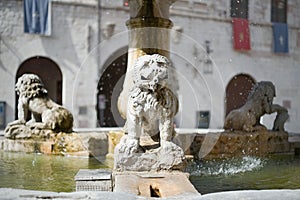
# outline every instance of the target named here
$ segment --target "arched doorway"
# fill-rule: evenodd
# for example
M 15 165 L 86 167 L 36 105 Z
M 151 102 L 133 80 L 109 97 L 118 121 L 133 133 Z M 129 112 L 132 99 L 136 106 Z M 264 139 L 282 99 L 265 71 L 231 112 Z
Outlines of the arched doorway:
M 117 104 L 118 98 L 122 90 L 124 80 L 127 66 L 127 60 L 128 54 L 127 52 L 114 59 L 115 55 L 108 59 L 107 63 L 103 66 L 107 66 L 102 73 L 102 74 L 98 83 L 97 106 L 97 127 L 117 127 L 125 125 L 125 120 L 121 116 L 118 111 Z
M 250 75 L 244 74 L 238 74 L 231 79 L 226 88 L 226 116 L 231 110 L 239 108 L 245 104 L 247 100 L 249 94 L 256 82 Z
M 42 80 L 46 89 L 47 89 L 50 98 L 57 103 L 61 105 L 62 103 L 62 75 L 61 71 L 59 67 L 55 62 L 50 59 L 46 57 L 39 56 L 35 56 L 28 59 L 23 62 L 20 66 L 17 72 L 16 77 L 16 81 L 21 76 L 26 73 L 32 73 L 38 75 Z M 16 118 L 17 116 L 17 103 L 16 104 Z M 16 96 L 16 102 L 17 102 L 18 96 Z

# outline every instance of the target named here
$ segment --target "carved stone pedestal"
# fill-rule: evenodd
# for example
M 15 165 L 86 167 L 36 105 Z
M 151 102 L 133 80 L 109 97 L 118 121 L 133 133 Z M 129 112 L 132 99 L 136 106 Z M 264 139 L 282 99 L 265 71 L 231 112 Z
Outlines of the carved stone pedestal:
M 123 136 L 119 144 L 116 146 L 115 151 L 114 164 L 114 168 L 119 171 L 148 171 L 171 170 L 182 170 L 184 167 L 184 152 L 180 147 L 175 144 L 171 142 L 167 142 L 162 146 L 155 148 L 151 147 L 151 149 L 147 151 L 147 146 L 143 147 L 138 147 L 133 139 L 129 139 L 127 135 Z
M 83 143 L 82 138 L 78 133 L 72 132 L 56 132 L 52 130 L 35 127 L 32 127 L 21 124 L 17 125 L 9 126 L 9 132 L 5 132 L 6 139 L 0 141 L 0 149 L 5 151 L 33 153 L 54 154 L 62 155 L 66 154 L 76 154 L 80 156 L 88 156 L 89 154 L 86 147 Z

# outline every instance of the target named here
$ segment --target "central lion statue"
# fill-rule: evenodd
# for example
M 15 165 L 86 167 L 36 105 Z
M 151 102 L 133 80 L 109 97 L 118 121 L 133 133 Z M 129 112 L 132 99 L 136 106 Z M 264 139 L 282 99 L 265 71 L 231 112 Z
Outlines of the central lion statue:
M 16 84 L 16 91 L 19 96 L 18 101 L 18 119 L 8 124 L 5 130 L 5 137 L 14 137 L 17 127 L 24 125 L 31 128 L 46 129 L 50 129 L 56 132 L 62 131 L 63 132 L 71 132 L 73 125 L 73 118 L 72 114 L 68 110 L 52 101 L 48 96 L 47 90 L 45 89 L 41 79 L 37 75 L 33 74 L 23 74 L 18 80 Z
M 135 62 L 134 69 L 134 78 L 133 76 L 134 85 L 130 93 L 128 105 L 126 126 L 129 138 L 133 139 L 136 143 L 136 147 L 138 147 L 140 138 L 142 134 L 148 135 L 155 139 L 159 140 L 161 146 L 170 141 L 174 133 L 174 129 L 173 118 L 178 111 L 178 101 L 176 96 L 169 88 L 167 84 L 168 74 L 168 70 L 171 66 L 167 58 L 158 54 L 152 55 L 145 55 L 141 57 Z
M 262 81 L 258 82 L 250 93 L 246 102 L 241 108 L 233 110 L 227 115 L 225 120 L 224 127 L 225 130 L 240 130 L 248 132 L 252 132 L 257 130 L 264 129 L 266 130 L 266 127 L 261 124 L 260 120 L 263 115 L 272 113 L 277 112 L 277 115 L 273 125 L 273 131 L 284 131 L 284 124 L 289 117 L 287 109 L 277 104 L 273 104 L 273 100 L 276 95 L 275 91 L 275 87 L 272 82 L 268 81 Z
M 136 60 L 132 70 L 134 84 L 129 94 L 126 118 L 125 131 L 126 133 L 115 148 L 114 153 L 114 169 L 120 171 L 138 171 L 183 170 L 185 163 L 185 158 L 183 149 L 172 141 L 175 132 L 174 128 L 173 119 L 178 110 L 178 101 L 176 95 L 170 88 L 171 83 L 169 75 L 169 71 L 172 66 L 167 58 L 157 53 L 152 55 L 145 55 L 140 57 Z

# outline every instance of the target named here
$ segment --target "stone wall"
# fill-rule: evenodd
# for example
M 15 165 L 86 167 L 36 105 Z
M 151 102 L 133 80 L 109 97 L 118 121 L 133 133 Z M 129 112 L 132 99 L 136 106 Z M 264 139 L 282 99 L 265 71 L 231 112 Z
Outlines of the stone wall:
M 278 54 L 272 53 L 273 39 L 270 8 L 271 1 L 259 1 L 257 0 L 249 2 L 249 15 L 251 46 L 251 50 L 247 52 L 234 51 L 232 47 L 232 27 L 230 13 L 230 1 L 201 1 L 201 3 L 191 3 L 191 1 L 179 1 L 175 3 L 171 10 L 171 19 L 176 26 L 180 26 L 184 35 L 178 43 L 171 43 L 171 50 L 173 53 L 173 61 L 180 74 L 179 79 L 180 85 L 186 84 L 178 94 L 181 94 L 182 108 L 177 119 L 183 127 L 196 127 L 195 110 L 211 110 L 211 128 L 222 128 L 225 115 L 225 93 L 219 91 L 225 91 L 227 85 L 232 78 L 238 74 L 247 74 L 254 78 L 257 82 L 264 80 L 272 81 L 276 87 L 276 97 L 273 103 L 283 105 L 283 102 L 290 102 L 290 106 L 289 110 L 290 118 L 286 125 L 287 130 L 293 132 L 297 132 L 300 128 L 297 122 L 300 116 L 297 113 L 300 105 L 297 99 L 299 96 L 299 83 L 297 80 L 300 72 L 298 55 L 300 51 L 299 23 L 300 19 L 296 15 L 296 11 L 300 9 L 299 4 L 295 1 L 289 1 L 288 17 L 289 33 L 289 54 Z M 210 41 L 210 46 L 212 50 L 210 56 L 213 62 L 211 73 L 206 73 L 201 56 L 204 50 L 206 40 Z M 265 116 L 262 121 L 271 129 L 274 116 Z M 185 5 L 185 9 L 180 8 Z M 188 91 L 189 96 L 185 91 Z
M 6 87 L 1 87 L 0 93 L 1 99 L 7 103 L 6 122 L 14 120 L 15 100 L 14 86 L 16 73 L 20 65 L 26 60 L 32 57 L 39 56 L 44 56 L 54 61 L 59 66 L 63 76 L 63 105 L 69 109 L 75 116 L 75 127 L 96 127 L 96 111 L 95 113 L 97 85 L 107 59 L 120 49 L 126 47 L 127 43 L 127 33 L 123 33 L 122 37 L 113 41 L 108 40 L 102 35 L 107 21 L 112 21 L 116 23 L 116 28 L 114 33 L 119 33 L 126 30 L 125 22 L 128 17 L 127 9 L 117 11 L 108 7 L 104 8 L 101 12 L 101 19 L 104 20 L 100 23 L 101 29 L 98 28 L 97 7 L 97 1 L 57 0 L 52 1 L 52 32 L 51 36 L 42 36 L 34 34 L 25 34 L 23 31 L 23 2 L 20 0 L 5 0 L 0 2 L 0 23 L 1 45 L 0 58 L 1 62 L 0 73 L 1 80 L 6 83 Z M 105 43 L 100 45 L 98 40 L 105 40 Z M 84 114 L 78 112 L 82 108 L 85 110 Z M 98 49 L 105 49 L 99 53 Z
M 21 63 L 29 58 L 37 56 L 44 56 L 52 60 L 57 63 L 61 70 L 63 75 L 63 102 L 64 106 L 76 112 L 72 107 L 73 101 L 73 84 L 82 62 L 88 54 L 88 27 L 91 26 L 94 31 L 96 28 L 95 17 L 96 9 L 91 6 L 79 6 L 75 4 L 52 3 L 52 32 L 51 36 L 42 36 L 34 34 L 27 34 L 23 33 L 23 2 L 19 0 L 9 1 L 1 1 L 1 26 L 6 27 L 1 29 L 1 51 L 0 55 L 1 61 L 1 78 L 6 84 L 6 88 L 2 87 L 0 92 L 1 96 L 7 103 L 7 122 L 12 121 L 14 117 L 15 102 L 14 97 L 14 88 L 16 72 Z M 97 68 L 95 64 L 95 58 L 88 59 L 91 74 L 96 76 L 86 80 L 87 85 L 95 84 L 97 77 L 95 72 Z M 92 99 L 93 93 L 88 94 L 81 94 L 76 98 L 80 98 L 81 95 L 85 96 L 85 100 L 79 99 L 80 102 L 85 101 L 89 102 L 88 107 L 94 107 Z M 92 44 L 98 43 L 94 40 L 89 42 Z M 91 122 L 93 121 L 93 114 L 90 114 Z M 87 16 L 85 13 L 91 13 Z
M 225 0 L 209 1 L 190 1 L 178 0 L 171 8 L 170 17 L 176 27 L 182 27 L 183 35 L 178 43 L 171 41 L 171 57 L 177 72 L 179 83 L 179 98 L 181 105 L 180 111 L 176 118 L 176 126 L 183 128 L 196 128 L 196 111 L 207 110 L 211 111 L 210 128 L 219 128 L 223 127 L 225 108 L 224 100 L 226 85 L 236 75 L 242 73 L 250 75 L 257 81 L 268 80 L 275 84 L 278 94 L 273 102 L 282 105 L 284 101 L 290 102 L 289 114 L 290 118 L 286 125 L 286 130 L 292 132 L 299 132 L 300 94 L 299 86 L 300 62 L 298 56 L 300 52 L 300 19 L 299 14 L 300 6 L 297 0 L 288 1 L 289 44 L 290 48 L 290 53 L 286 55 L 272 53 L 272 27 L 270 21 L 270 0 L 266 1 L 253 0 L 249 2 L 249 12 L 251 43 L 252 50 L 248 52 L 240 52 L 232 50 L 232 30 L 230 14 L 230 1 Z M 122 6 L 122 1 L 102 1 L 103 6 L 101 14 L 101 30 L 99 34 L 97 18 L 97 0 L 86 1 L 78 0 L 56 0 L 52 2 L 52 35 L 48 37 L 23 33 L 23 5 L 21 0 L 1 0 L 0 5 L 0 77 L 6 86 L 2 85 L 0 91 L 0 101 L 5 101 L 7 105 L 6 122 L 13 121 L 15 114 L 15 94 L 13 90 L 17 71 L 22 62 L 34 56 L 44 56 L 50 58 L 59 65 L 63 75 L 63 105 L 73 112 L 75 120 L 75 127 L 85 127 L 92 128 L 96 126 L 96 102 L 97 84 L 103 71 L 111 61 L 109 59 L 117 58 L 116 52 L 127 47 L 128 41 L 128 35 L 125 23 L 129 18 L 128 8 Z M 204 51 L 203 47 L 206 40 L 210 40 L 210 46 L 213 51 L 210 55 L 213 63 L 210 73 L 204 68 L 202 55 Z M 116 23 L 113 38 L 105 38 L 101 33 L 107 22 Z M 273 121 L 274 115 L 263 119 L 268 126 Z M 80 108 L 87 111 L 83 113 L 79 113 Z M 98 46 L 99 35 L 102 43 Z M 99 53 L 95 47 L 103 50 Z

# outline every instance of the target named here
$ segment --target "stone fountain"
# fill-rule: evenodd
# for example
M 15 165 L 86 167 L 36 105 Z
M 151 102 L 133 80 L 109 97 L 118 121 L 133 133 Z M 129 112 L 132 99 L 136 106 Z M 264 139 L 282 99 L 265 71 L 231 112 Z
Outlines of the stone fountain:
M 178 102 L 171 78 L 171 65 L 169 60 L 170 30 L 173 24 L 169 19 L 169 6 L 176 0 L 157 1 L 159 0 L 129 0 L 130 18 L 127 23 L 129 30 L 129 44 L 127 69 L 122 91 L 118 101 L 118 108 L 121 115 L 126 119 L 126 123 L 125 127 L 126 133 L 121 139 L 120 143 L 116 147 L 114 153 L 114 167 L 113 178 L 115 186 L 113 191 L 120 192 L 124 192 L 149 197 L 167 197 L 187 193 L 199 194 L 188 180 L 188 174 L 182 172 L 185 165 L 185 160 L 184 151 L 180 147 L 171 141 L 175 133 L 173 123 L 173 118 L 178 110 Z
M 284 124 L 288 117 L 287 110 L 279 105 L 272 103 L 275 96 L 275 86 L 270 82 L 260 82 L 253 90 L 247 102 L 242 108 L 232 111 L 226 118 L 224 126 L 225 131 L 213 135 L 208 141 L 203 137 L 194 137 L 188 152 L 184 151 L 181 146 L 173 142 L 176 135 L 173 124 L 173 118 L 178 110 L 178 101 L 169 77 L 171 65 L 169 59 L 169 29 L 173 23 L 168 19 L 169 7 L 175 0 L 158 1 L 152 0 L 130 0 L 130 19 L 127 24 L 130 30 L 129 37 L 129 52 L 128 67 L 122 93 L 119 99 L 119 110 L 123 117 L 127 120 L 125 129 L 126 133 L 121 139 L 114 150 L 113 191 L 148 197 L 168 197 L 187 194 L 200 195 L 189 181 L 188 174 L 183 172 L 186 160 L 185 154 L 191 154 L 196 158 L 205 159 L 249 155 L 262 155 L 279 152 L 289 152 L 288 134 L 284 130 Z M 16 147 L 20 143 L 28 143 L 34 150 L 45 153 L 50 152 L 64 153 L 69 152 L 78 152 L 86 150 L 80 137 L 72 131 L 73 121 L 73 116 L 68 110 L 55 103 L 49 98 L 41 80 L 34 74 L 25 74 L 17 81 L 16 88 L 19 95 L 18 106 L 18 119 L 8 124 L 5 133 L 6 140 L 4 145 Z M 265 114 L 269 114 L 277 112 L 277 116 L 274 122 L 273 131 L 268 131 L 260 122 L 260 118 Z

